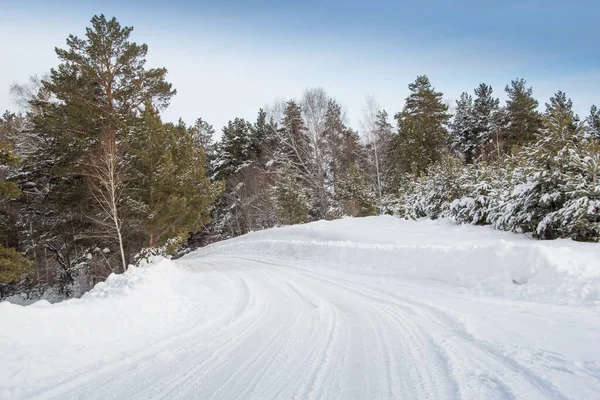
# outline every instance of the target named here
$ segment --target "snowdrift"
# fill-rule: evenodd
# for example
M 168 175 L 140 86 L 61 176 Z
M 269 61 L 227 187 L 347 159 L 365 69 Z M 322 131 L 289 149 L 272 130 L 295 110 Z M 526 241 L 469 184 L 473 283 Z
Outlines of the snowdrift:
M 61 371 L 58 383 L 67 384 L 85 371 L 124 359 L 132 360 L 145 353 L 152 353 L 154 343 L 179 336 L 193 327 L 202 326 L 228 305 L 227 297 L 232 295 L 229 287 L 220 287 L 221 280 L 212 278 L 210 284 L 198 291 L 199 275 L 192 281 L 189 272 L 166 259 L 157 257 L 144 267 L 131 267 L 122 275 L 113 274 L 79 299 L 73 299 L 53 304 L 43 300 L 28 306 L 17 305 L 6 302 L 0 303 L 0 399 L 28 398 L 42 393 L 31 392 L 31 388 L 57 385 L 56 371 Z M 37 358 L 43 355 L 42 362 L 27 362 Z
M 458 225 L 449 220 L 403 220 L 388 216 L 364 218 L 350 218 L 334 221 L 323 221 L 256 232 L 233 239 L 213 244 L 190 254 L 187 259 L 216 254 L 245 255 L 276 257 L 288 260 L 309 261 L 313 268 L 328 267 L 371 276 L 376 275 L 387 278 L 395 277 L 432 280 L 458 286 L 474 293 L 505 296 L 533 301 L 594 307 L 600 307 L 600 245 L 592 243 L 580 243 L 565 239 L 550 241 L 536 241 L 524 235 L 494 230 L 489 227 Z

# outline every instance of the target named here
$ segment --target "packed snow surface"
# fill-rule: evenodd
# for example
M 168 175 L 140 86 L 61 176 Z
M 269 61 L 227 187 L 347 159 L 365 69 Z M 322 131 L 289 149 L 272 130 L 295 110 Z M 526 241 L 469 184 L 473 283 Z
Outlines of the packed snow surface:
M 457 226 L 447 221 L 402 221 L 389 216 L 324 222 L 266 230 L 208 246 L 174 262 L 162 258 L 121 275 L 113 275 L 82 298 L 55 304 L 39 302 L 27 307 L 0 302 L 0 398 L 117 399 L 594 399 L 600 399 L 600 246 L 569 241 L 537 242 L 526 237 L 479 227 Z

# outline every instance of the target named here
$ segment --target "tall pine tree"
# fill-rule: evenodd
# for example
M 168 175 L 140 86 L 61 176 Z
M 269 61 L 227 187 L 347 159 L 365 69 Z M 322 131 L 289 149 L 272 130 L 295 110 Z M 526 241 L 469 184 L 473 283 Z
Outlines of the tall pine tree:
M 589 135 L 599 141 L 600 141 L 600 110 L 594 105 L 592 105 L 590 111 L 590 115 L 586 118 L 587 128 Z
M 539 104 L 533 97 L 533 90 L 531 87 L 527 88 L 525 79 L 511 80 L 511 84 L 506 86 L 505 90 L 508 97 L 505 108 L 507 121 L 507 125 L 504 131 L 503 140 L 503 146 L 506 152 L 514 146 L 520 146 L 530 143 L 535 140 L 542 126 L 541 114 L 536 110 Z
M 398 173 L 409 173 L 418 174 L 425 171 L 428 166 L 440 159 L 448 144 L 449 137 L 446 126 L 450 118 L 448 107 L 442 100 L 443 94 L 433 88 L 427 76 L 422 75 L 409 85 L 411 93 L 406 99 L 403 110 L 395 115 L 398 125 L 397 147 Z

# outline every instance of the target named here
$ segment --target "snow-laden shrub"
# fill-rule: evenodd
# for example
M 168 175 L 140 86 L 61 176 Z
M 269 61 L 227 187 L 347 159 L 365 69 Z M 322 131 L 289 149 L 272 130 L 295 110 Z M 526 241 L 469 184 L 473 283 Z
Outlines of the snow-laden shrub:
M 465 223 L 479 225 L 486 225 L 491 223 L 491 216 L 498 208 L 502 197 L 508 189 L 508 176 L 507 169 L 504 165 L 492 164 L 481 164 L 477 165 L 468 165 L 463 168 L 461 180 L 466 195 L 455 200 L 450 204 L 449 215 L 452 218 L 458 223 Z
M 575 240 L 584 241 L 600 241 L 600 184 L 599 180 L 600 170 L 600 156 L 596 145 L 590 143 L 589 150 L 595 150 L 594 153 L 587 151 L 572 152 L 571 157 L 571 173 L 562 180 L 560 187 L 561 193 L 548 200 L 564 199 L 559 209 L 545 215 L 536 228 L 536 234 L 541 237 L 549 232 L 558 237 L 570 237 Z
M 169 259 L 180 255 L 184 253 L 183 244 L 184 240 L 179 236 L 168 239 L 164 245 L 160 246 L 148 247 L 144 248 L 134 256 L 134 264 L 138 266 L 142 264 L 147 263 L 154 257 L 163 257 Z
M 413 219 L 425 217 L 433 219 L 449 216 L 450 206 L 453 201 L 463 195 L 464 191 L 462 180 L 462 160 L 451 156 L 446 156 L 439 162 L 431 166 L 426 173 L 417 178 L 411 183 L 402 185 L 405 189 L 400 194 L 400 198 L 404 206 L 402 212 L 404 217 Z
M 580 125 L 577 125 L 571 115 L 558 113 L 546 117 L 546 130 L 536 143 L 523 149 L 516 158 L 518 162 L 512 173 L 513 183 L 511 192 L 503 199 L 501 207 L 492 222 L 496 228 L 520 232 L 531 232 L 536 238 L 549 239 L 568 237 L 578 240 L 593 241 L 600 239 L 598 219 L 600 192 L 598 181 L 600 159 L 598 144 L 584 135 Z

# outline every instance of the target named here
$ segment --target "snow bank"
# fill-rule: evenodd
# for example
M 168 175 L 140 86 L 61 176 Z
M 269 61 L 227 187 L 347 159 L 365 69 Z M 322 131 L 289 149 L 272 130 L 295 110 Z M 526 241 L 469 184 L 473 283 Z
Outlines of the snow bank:
M 576 305 L 600 308 L 600 247 L 596 244 L 574 242 L 570 240 L 535 241 L 525 236 L 481 227 L 455 224 L 447 220 L 432 220 L 409 221 L 386 216 L 324 221 L 251 233 L 235 239 L 213 244 L 190 254 L 187 258 L 218 254 L 278 257 L 288 260 L 308 261 L 316 269 L 325 266 L 354 273 L 392 278 L 428 279 L 458 286 L 475 293 L 497 295 L 548 303 Z
M 98 284 L 81 298 L 53 304 L 43 300 L 28 306 L 23 306 L 4 302 L 0 303 L 0 356 L 0 391 L 0 399 L 32 397 L 35 393 L 23 392 L 28 386 L 35 387 L 54 386 L 65 383 L 88 368 L 94 368 L 113 361 L 138 355 L 152 344 L 186 331 L 186 329 L 204 324 L 228 304 L 227 296 L 231 294 L 227 287 L 221 288 L 218 280 L 211 281 L 211 287 L 201 286 L 202 278 L 164 258 L 157 258 L 144 267 L 131 267 L 124 274 L 118 275 L 113 274 L 104 282 Z M 28 368 L 6 371 L 4 367 L 10 365 L 27 365 Z M 40 354 L 44 355 L 44 363 L 28 363 L 27 360 L 34 359 Z

